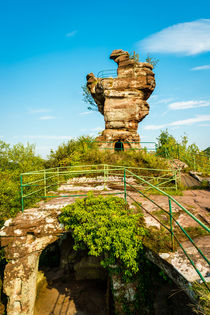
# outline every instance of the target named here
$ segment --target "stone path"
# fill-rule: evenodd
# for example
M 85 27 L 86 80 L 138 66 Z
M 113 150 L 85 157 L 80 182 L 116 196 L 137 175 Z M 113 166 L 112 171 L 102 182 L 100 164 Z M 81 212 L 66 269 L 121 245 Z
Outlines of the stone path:
M 185 187 L 190 188 L 192 187 L 199 186 L 202 184 L 199 181 L 188 174 L 186 173 L 182 173 L 181 176 L 181 184 Z
M 183 196 L 174 196 L 175 201 L 176 200 L 206 225 L 210 226 L 209 206 L 210 208 L 210 191 L 204 190 L 188 190 L 183 192 Z M 204 235 L 198 236 L 200 232 L 195 230 L 200 228 L 202 230 L 197 222 L 193 220 L 190 216 L 180 209 L 176 204 L 172 202 L 172 210 L 181 226 L 189 229 L 187 233 L 194 232 L 196 237 L 193 237 L 194 242 L 201 250 L 206 257 L 210 260 L 210 241 L 209 235 Z M 179 245 L 175 252 L 159 253 L 160 257 L 169 263 L 186 278 L 189 282 L 200 281 L 200 277 L 199 276 Z M 185 233 L 180 234 L 181 230 L 177 227 L 175 231 L 179 232 L 179 239 L 183 247 L 186 251 L 190 258 L 194 261 L 195 265 L 207 282 L 210 282 L 210 269 L 208 264 L 201 256 L 196 249 L 184 234 Z M 169 223 L 168 216 L 149 200 L 141 197 L 135 193 L 129 193 L 132 197 L 142 204 L 142 205 L 147 211 L 157 217 L 157 212 L 161 212 L 158 215 L 158 219 L 169 227 Z M 169 210 L 168 198 L 166 196 L 158 195 L 154 195 L 149 197 L 168 212 Z M 152 217 L 145 211 L 143 210 L 145 222 L 147 227 L 154 227 L 159 230 L 161 229 L 161 224 Z M 132 203 L 131 198 L 130 201 Z

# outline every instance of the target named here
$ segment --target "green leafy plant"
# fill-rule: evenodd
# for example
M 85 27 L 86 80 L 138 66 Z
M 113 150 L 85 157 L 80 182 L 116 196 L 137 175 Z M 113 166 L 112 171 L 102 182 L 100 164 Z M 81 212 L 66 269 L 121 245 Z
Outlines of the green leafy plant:
M 195 293 L 198 300 L 198 304 L 193 307 L 195 314 L 205 315 L 209 314 L 210 304 L 210 293 L 209 291 L 204 284 L 204 283 L 199 284 L 201 283 L 194 282 L 192 286 L 192 289 L 194 293 Z
M 102 257 L 102 265 L 107 268 L 117 264 L 117 265 L 122 267 L 124 275 L 129 276 L 138 271 L 138 259 L 139 252 L 142 247 L 142 239 L 145 235 L 145 231 L 143 226 L 142 215 L 139 213 L 133 213 L 123 199 L 118 197 L 107 197 L 105 198 L 101 196 L 95 197 L 90 193 L 89 196 L 83 199 L 77 199 L 75 203 L 67 206 L 63 209 L 59 219 L 65 226 L 66 230 L 70 230 L 75 242 L 74 248 L 75 250 L 88 248 L 90 255 Z

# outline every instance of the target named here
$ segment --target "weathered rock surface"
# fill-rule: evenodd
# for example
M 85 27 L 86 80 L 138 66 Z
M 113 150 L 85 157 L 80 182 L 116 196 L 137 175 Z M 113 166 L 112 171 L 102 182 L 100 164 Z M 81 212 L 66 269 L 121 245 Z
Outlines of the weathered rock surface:
M 144 119 L 149 112 L 149 105 L 146 101 L 154 90 L 155 84 L 154 74 L 152 70 L 154 68 L 151 64 L 144 62 L 139 62 L 130 58 L 129 53 L 120 49 L 118 50 L 114 50 L 110 56 L 110 59 L 114 60 L 118 65 L 117 74 L 118 74 L 117 78 L 96 78 L 93 73 L 87 74 L 87 86 L 96 103 L 101 114 L 104 115 L 105 123 L 105 129 L 100 137 L 98 137 L 98 141 L 126 141 L 132 142 L 126 145 L 129 147 L 139 147 L 138 143 L 131 143 L 133 142 L 139 142 L 140 138 L 137 132 L 138 123 Z M 110 147 L 110 144 L 103 143 L 102 147 Z
M 33 314 L 35 298 L 36 298 L 36 286 L 37 276 L 39 257 L 43 249 L 49 244 L 54 242 L 64 230 L 58 221 L 59 210 L 42 210 L 35 208 L 33 209 L 25 210 L 24 213 L 19 213 L 16 218 L 7 220 L 5 223 L 3 228 L 0 233 L 1 239 L 1 244 L 5 249 L 5 256 L 9 261 L 5 268 L 4 277 L 4 292 L 8 297 L 7 314 L 12 315 L 18 315 Z

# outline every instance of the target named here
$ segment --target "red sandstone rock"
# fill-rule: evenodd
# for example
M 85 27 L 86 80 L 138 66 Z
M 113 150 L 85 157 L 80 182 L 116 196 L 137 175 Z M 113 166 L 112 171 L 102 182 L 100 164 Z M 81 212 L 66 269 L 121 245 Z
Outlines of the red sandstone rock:
M 155 84 L 154 74 L 152 70 L 154 68 L 151 64 L 144 62 L 142 63 L 130 58 L 129 53 L 120 49 L 118 50 L 114 50 L 110 56 L 110 59 L 114 60 L 118 65 L 117 74 L 118 74 L 117 78 L 96 78 L 93 73 L 87 74 L 87 86 L 91 93 L 98 107 L 99 112 L 104 115 L 105 125 L 105 129 L 100 137 L 98 137 L 98 141 L 124 141 L 128 142 L 127 147 L 139 147 L 140 138 L 137 132 L 139 122 L 142 121 L 149 112 L 149 105 L 146 101 L 154 90 Z M 106 147 L 111 145 L 106 143 L 101 146 Z

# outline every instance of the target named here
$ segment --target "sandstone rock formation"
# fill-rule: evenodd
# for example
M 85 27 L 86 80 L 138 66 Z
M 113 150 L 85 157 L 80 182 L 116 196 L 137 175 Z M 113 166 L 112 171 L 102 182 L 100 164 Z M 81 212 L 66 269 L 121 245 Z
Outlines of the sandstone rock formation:
M 146 101 L 154 90 L 155 84 L 154 74 L 152 70 L 154 68 L 151 64 L 144 62 L 139 62 L 131 58 L 130 57 L 129 53 L 120 49 L 121 50 L 114 50 L 110 56 L 110 59 L 114 60 L 118 65 L 117 74 L 116 78 L 107 77 L 96 78 L 93 73 L 87 74 L 87 87 L 91 93 L 98 107 L 99 112 L 104 115 L 105 125 L 105 129 L 102 134 L 97 140 L 105 143 L 101 144 L 102 147 L 110 147 L 110 143 L 105 142 L 113 142 L 113 147 L 115 142 L 129 142 L 124 144 L 124 148 L 138 148 L 139 144 L 140 138 L 137 132 L 138 123 L 144 119 L 149 112 L 149 105 Z

